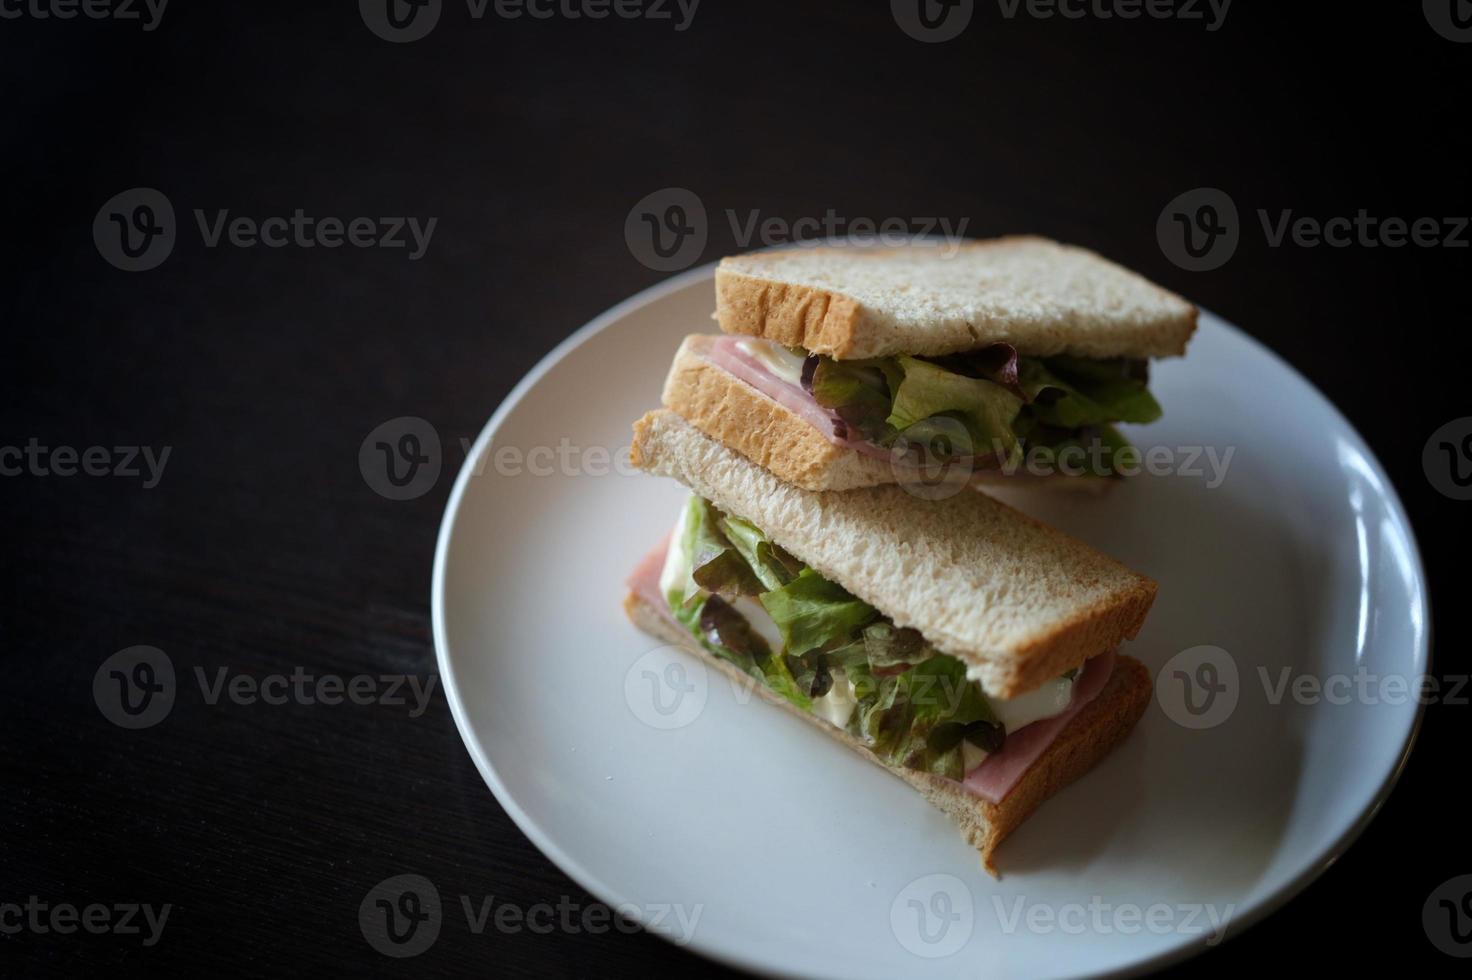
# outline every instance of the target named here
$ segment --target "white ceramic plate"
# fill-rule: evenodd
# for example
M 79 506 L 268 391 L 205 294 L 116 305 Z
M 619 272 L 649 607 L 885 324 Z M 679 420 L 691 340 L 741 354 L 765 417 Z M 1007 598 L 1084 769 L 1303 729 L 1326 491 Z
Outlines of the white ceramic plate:
M 630 422 L 657 403 L 666 366 L 683 334 L 711 330 L 712 271 L 691 272 L 616 307 L 558 347 L 514 390 L 485 428 L 452 492 L 439 541 L 433 581 L 433 623 L 441 677 L 466 747 L 498 800 L 540 850 L 591 893 L 700 953 L 762 973 L 849 978 L 955 976 L 1056 977 L 1143 971 L 1206 947 L 1222 921 L 1228 939 L 1301 888 L 1350 843 L 1388 792 L 1412 744 L 1420 707 L 1398 685 L 1427 671 L 1429 625 L 1422 565 L 1404 512 L 1379 463 L 1337 410 L 1282 360 L 1222 320 L 1206 314 L 1187 358 L 1159 363 L 1151 385 L 1166 409 L 1164 420 L 1131 433 L 1140 446 L 1235 448 L 1222 483 L 1181 475 L 1136 478 L 1103 499 L 1025 499 L 1023 506 L 1160 581 L 1159 601 L 1130 652 L 1157 673 L 1157 696 L 1135 733 L 1093 772 L 1043 806 L 998 852 L 1004 878 L 993 881 L 947 820 L 896 779 L 634 630 L 620 611 L 626 573 L 671 525 L 685 492 L 669 480 L 608 471 L 604 450 L 626 453 Z

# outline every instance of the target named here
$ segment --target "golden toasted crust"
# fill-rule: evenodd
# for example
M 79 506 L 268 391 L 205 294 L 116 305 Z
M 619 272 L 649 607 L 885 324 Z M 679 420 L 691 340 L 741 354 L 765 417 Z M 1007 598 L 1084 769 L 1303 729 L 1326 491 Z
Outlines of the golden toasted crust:
M 707 435 L 762 466 L 786 482 L 810 491 L 841 490 L 897 482 L 889 463 L 834 444 L 805 419 L 705 358 L 716 337 L 705 335 L 687 336 L 677 353 L 664 388 L 662 402 Z
M 1114 671 L 1100 695 L 1082 709 L 998 805 L 971 794 L 961 784 L 937 775 L 888 766 L 852 735 L 807 712 L 802 711 L 734 667 L 700 647 L 692 637 L 634 593 L 628 593 L 623 606 L 634 626 L 666 643 L 677 645 L 740 684 L 840 741 L 871 762 L 908 783 L 958 824 L 965 840 L 979 851 L 984 868 L 992 875 L 1000 877 L 993 858 L 998 845 L 1043 802 L 1089 771 L 1129 733 L 1147 708 L 1152 688 L 1150 676 L 1142 664 L 1130 657 L 1118 656 Z
M 747 275 L 719 266 L 716 273 L 717 317 L 723 332 L 761 337 L 789 346 L 796 346 L 842 359 L 853 356 L 862 310 L 858 302 L 837 292 Z

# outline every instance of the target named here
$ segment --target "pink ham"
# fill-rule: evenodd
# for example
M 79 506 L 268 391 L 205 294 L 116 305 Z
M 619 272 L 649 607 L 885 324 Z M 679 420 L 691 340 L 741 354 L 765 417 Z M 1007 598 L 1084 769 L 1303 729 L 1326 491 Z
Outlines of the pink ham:
M 666 535 L 665 539 L 641 560 L 630 575 L 626 584 L 630 590 L 668 620 L 674 622 L 673 617 L 669 615 L 668 602 L 661 593 L 659 582 L 670 541 L 671 535 Z
M 820 405 L 810 393 L 773 374 L 759 361 L 740 349 L 740 337 L 720 336 L 711 346 L 706 359 L 801 417 L 817 429 L 833 444 L 878 459 L 892 462 L 898 470 L 911 468 L 894 457 L 892 451 L 863 439 L 841 437 L 837 433 L 843 424 L 836 414 Z M 990 466 L 993 457 L 969 457 L 979 463 L 985 458 Z
M 1001 751 L 991 755 L 965 775 L 964 786 L 974 794 L 994 804 L 1001 802 L 1079 711 L 1100 694 L 1111 675 L 1116 657 L 1114 650 L 1088 660 L 1073 686 L 1073 699 L 1068 709 L 1058 716 L 1033 723 L 1007 735 Z
M 1007 734 L 1002 750 L 991 755 L 966 774 L 963 784 L 971 793 L 994 804 L 1001 802 L 1079 711 L 1101 693 L 1113 670 L 1116 654 L 1110 651 L 1088 660 L 1073 686 L 1073 699 L 1068 709 L 1056 717 L 1039 721 Z M 627 581 L 628 587 L 671 623 L 682 629 L 669 613 L 667 601 L 660 592 L 659 581 L 670 540 L 668 536 L 663 542 L 640 561 Z
M 816 402 L 812 395 L 773 374 L 757 360 L 742 350 L 736 337 L 722 336 L 712 344 L 707 357 L 709 361 L 805 419 L 836 445 L 848 445 L 849 441 L 839 438 L 835 433 L 836 416 Z

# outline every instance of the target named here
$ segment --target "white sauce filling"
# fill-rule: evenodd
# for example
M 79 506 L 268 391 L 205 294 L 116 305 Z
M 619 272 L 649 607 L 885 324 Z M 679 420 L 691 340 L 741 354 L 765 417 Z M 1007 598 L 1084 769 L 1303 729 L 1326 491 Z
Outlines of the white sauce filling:
M 745 354 L 755 360 L 775 376 L 794 387 L 801 388 L 801 377 L 805 358 L 774 342 L 756 339 L 742 339 L 736 342 L 736 346 Z

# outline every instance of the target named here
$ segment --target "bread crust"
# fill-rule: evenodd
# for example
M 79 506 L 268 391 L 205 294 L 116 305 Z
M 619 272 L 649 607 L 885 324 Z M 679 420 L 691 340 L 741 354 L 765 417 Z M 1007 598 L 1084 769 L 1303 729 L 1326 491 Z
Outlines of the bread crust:
M 939 246 L 923 252 L 938 262 L 978 262 L 1024 250 L 1046 250 L 1070 267 L 1057 273 L 1049 291 L 1056 297 L 1064 296 L 1089 274 L 1097 279 L 1096 288 L 1110 294 L 1104 301 L 1080 294 L 1074 304 L 1040 314 L 1035 299 L 1039 284 L 1032 279 L 975 285 L 976 311 L 964 319 L 938 317 L 922 324 L 896 325 L 883 310 L 872 308 L 840 287 L 788 280 L 774 270 L 792 262 L 832 257 L 837 264 L 898 256 L 914 257 L 921 246 L 889 248 L 801 248 L 724 258 L 716 272 L 717 319 L 723 332 L 760 337 L 841 359 L 864 358 L 896 354 L 939 355 L 1008 341 L 1024 353 L 1042 356 L 1065 353 L 1089 357 L 1158 357 L 1182 355 L 1197 326 L 1198 310 L 1193 304 L 1088 250 L 1059 244 L 1037 236 L 1022 235 L 962 243 L 949 256 Z M 1116 293 L 1128 294 L 1132 309 L 1121 314 Z
M 889 463 L 834 444 L 805 419 L 705 358 L 716 337 L 706 335 L 691 335 L 684 340 L 676 355 L 663 390 L 662 402 L 706 434 L 765 468 L 784 481 L 810 491 L 845 490 L 898 482 Z
M 888 766 L 854 736 L 793 705 L 725 661 L 709 653 L 637 594 L 630 592 L 623 606 L 633 624 L 649 635 L 682 648 L 731 679 L 838 740 L 864 758 L 907 783 L 958 824 L 964 839 L 978 850 L 984 869 L 995 877 L 1001 877 L 993 858 L 998 846 L 1034 812 L 1039 805 L 1088 772 L 1128 735 L 1145 711 L 1151 697 L 1152 683 L 1148 670 L 1136 659 L 1120 655 L 1103 692 L 1081 709 L 1002 801 L 995 804 L 969 793 L 961 784 L 934 774 Z
M 788 484 L 664 408 L 636 421 L 630 457 L 635 466 L 676 479 L 722 508 L 752 521 L 777 543 L 819 572 L 889 616 L 898 626 L 916 628 L 941 650 L 964 661 L 988 693 L 1007 699 L 1026 692 L 1137 634 L 1155 599 L 1157 584 L 1071 537 L 981 493 L 961 493 L 942 500 L 918 499 L 897 486 L 868 487 L 841 493 L 807 491 Z
M 923 474 L 833 443 L 805 418 L 707 359 L 715 335 L 687 335 L 677 352 L 663 389 L 662 403 L 710 437 L 755 462 L 789 484 L 811 491 L 840 491 L 887 484 L 923 482 Z M 1023 485 L 1101 495 L 1120 481 L 1114 478 L 1075 477 L 1060 473 L 1035 475 L 1019 471 L 1009 475 L 997 470 L 978 470 L 970 476 L 974 485 Z

